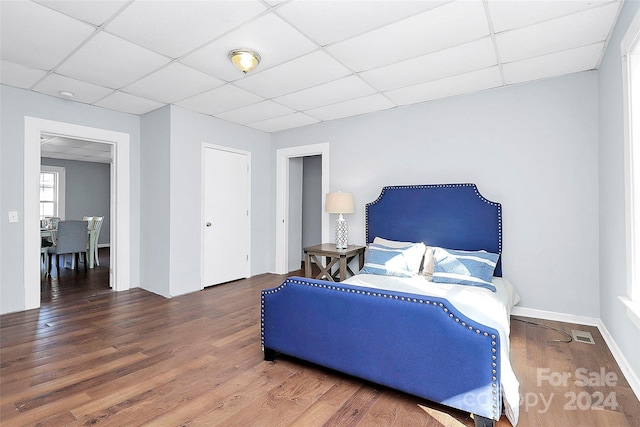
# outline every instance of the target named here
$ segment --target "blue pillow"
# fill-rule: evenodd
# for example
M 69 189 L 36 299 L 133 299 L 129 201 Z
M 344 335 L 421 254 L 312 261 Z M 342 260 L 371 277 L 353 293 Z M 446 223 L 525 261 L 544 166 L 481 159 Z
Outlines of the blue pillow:
M 496 293 L 496 288 L 492 283 L 492 279 L 499 255 L 485 251 L 466 251 L 445 249 L 437 247 L 434 250 L 434 263 L 433 282 L 440 283 L 449 283 L 483 287 Z
M 383 275 L 402 277 L 411 277 L 418 272 L 420 262 L 424 252 L 418 245 L 411 245 L 404 247 L 391 247 L 378 244 L 370 244 L 365 254 L 365 262 L 363 267 L 360 271 L 360 273 Z

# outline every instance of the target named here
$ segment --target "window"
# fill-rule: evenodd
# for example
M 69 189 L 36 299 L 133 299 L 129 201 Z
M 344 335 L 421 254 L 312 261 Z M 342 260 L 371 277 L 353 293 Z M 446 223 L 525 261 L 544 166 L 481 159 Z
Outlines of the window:
M 59 217 L 64 219 L 65 214 L 64 210 L 65 204 L 65 168 L 61 167 L 46 166 L 41 166 L 40 181 L 40 219 L 47 217 Z
M 628 314 L 632 321 L 640 328 L 640 13 L 637 13 L 621 43 L 622 64 L 624 88 L 625 154 L 625 182 L 627 245 L 627 297 L 620 298 L 627 307 Z

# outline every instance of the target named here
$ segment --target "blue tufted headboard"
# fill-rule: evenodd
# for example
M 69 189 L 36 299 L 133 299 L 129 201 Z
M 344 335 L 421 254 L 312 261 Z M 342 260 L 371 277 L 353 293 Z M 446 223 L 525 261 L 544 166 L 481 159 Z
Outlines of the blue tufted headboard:
M 388 186 L 383 188 L 379 198 L 365 206 L 365 210 L 367 243 L 371 243 L 376 236 L 401 241 L 423 242 L 428 245 L 461 250 L 484 250 L 502 255 L 502 213 L 501 204 L 487 200 L 479 192 L 475 184 L 442 184 L 433 185 Z M 501 264 L 501 256 L 493 275 L 502 277 Z

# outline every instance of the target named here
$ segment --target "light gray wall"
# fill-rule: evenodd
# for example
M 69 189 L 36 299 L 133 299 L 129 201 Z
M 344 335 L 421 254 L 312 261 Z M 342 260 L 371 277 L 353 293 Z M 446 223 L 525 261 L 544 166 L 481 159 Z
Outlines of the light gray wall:
M 315 156 L 305 156 L 303 159 L 303 203 L 302 213 L 303 217 L 302 222 L 302 248 L 310 246 L 322 244 L 321 226 L 322 220 L 322 200 L 324 195 L 322 193 L 322 156 L 317 155 Z
M 41 165 L 65 167 L 65 220 L 81 219 L 85 216 L 104 216 L 98 241 L 98 245 L 108 245 L 110 240 L 110 164 L 66 160 L 50 158 L 41 158 Z
M 510 87 L 294 129 L 273 134 L 274 151 L 279 148 L 324 142 L 330 142 L 330 189 L 354 192 L 356 212 L 348 217 L 350 242 L 364 245 L 364 204 L 376 199 L 384 185 L 475 182 L 484 196 L 503 204 L 504 260 L 503 275 L 512 282 L 522 297 L 521 305 L 530 308 L 595 317 L 599 316 L 598 251 L 598 72 L 585 72 L 564 77 Z
M 166 297 L 170 297 L 170 195 L 169 191 L 170 175 L 170 107 L 164 107 L 141 117 L 141 154 L 140 169 L 141 179 L 140 210 L 141 218 L 140 241 L 140 287 Z
M 599 127 L 600 135 L 599 142 L 600 246 L 599 260 L 600 268 L 600 287 L 599 294 L 601 318 L 635 372 L 636 376 L 640 375 L 640 330 L 634 326 L 626 314 L 626 309 L 617 297 L 626 295 L 626 261 L 625 220 L 624 142 L 622 67 L 620 57 L 620 43 L 635 14 L 640 12 L 640 1 L 628 1 L 624 4 L 599 72 Z
M 208 143 L 251 152 L 251 276 L 267 272 L 274 256 L 274 244 L 270 237 L 269 231 L 274 225 L 268 213 L 274 206 L 273 192 L 268 178 L 274 167 L 271 161 L 270 135 L 266 133 L 197 113 L 173 105 L 171 109 L 170 170 L 170 234 L 169 238 L 170 286 L 170 295 L 177 295 L 201 289 L 201 157 L 202 143 Z
M 122 113 L 7 86 L 0 84 L 0 143 L 2 147 L 2 157 L 0 161 L 1 210 L 0 233 L 2 237 L 0 244 L 0 313 L 23 310 L 25 306 L 23 263 L 24 243 L 24 190 L 23 186 L 24 166 L 24 117 L 29 116 L 44 119 L 76 124 L 126 133 L 130 134 L 131 156 L 131 230 L 139 229 L 139 200 L 140 196 L 139 171 L 140 154 L 139 150 L 140 128 L 140 121 L 138 116 Z M 139 234 L 131 233 L 131 286 L 137 286 L 139 279 Z M 20 223 L 10 223 L 6 220 L 8 211 L 18 211 Z M 37 226 L 37 224 L 29 224 L 26 226 Z

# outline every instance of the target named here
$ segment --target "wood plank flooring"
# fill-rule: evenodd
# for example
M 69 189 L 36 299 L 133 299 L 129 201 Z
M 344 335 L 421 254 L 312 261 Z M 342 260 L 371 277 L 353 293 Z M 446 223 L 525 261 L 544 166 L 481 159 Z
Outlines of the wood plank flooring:
M 0 316 L 0 425 L 5 426 L 343 426 L 473 426 L 473 421 L 464 413 L 300 361 L 282 357 L 273 362 L 264 362 L 260 347 L 260 290 L 280 283 L 284 276 L 266 274 L 168 300 L 138 288 L 116 294 L 108 289 L 108 259 L 101 250 L 101 266 L 86 272 L 61 270 L 59 277 L 42 281 L 42 308 Z M 591 331 L 597 344 L 550 342 L 563 337 L 556 332 L 513 319 L 511 337 L 512 363 L 521 384 L 522 405 L 519 426 L 640 426 L 640 404 L 629 387 L 596 328 L 547 321 L 543 322 L 566 330 L 577 329 Z M 576 385 L 582 367 L 588 373 L 616 374 L 616 380 L 605 384 Z M 565 383 L 556 384 L 557 376 L 572 375 Z M 510 425 L 503 415 L 497 426 Z

